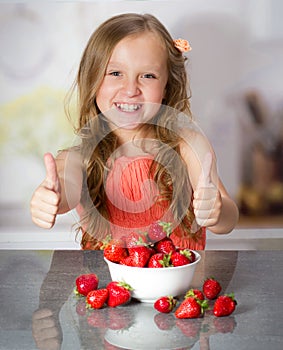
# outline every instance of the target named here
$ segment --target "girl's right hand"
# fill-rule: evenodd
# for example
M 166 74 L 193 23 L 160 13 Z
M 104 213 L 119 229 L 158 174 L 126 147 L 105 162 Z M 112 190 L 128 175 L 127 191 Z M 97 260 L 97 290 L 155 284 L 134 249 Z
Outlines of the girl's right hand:
M 59 210 L 59 206 L 61 198 L 61 192 L 60 183 L 56 163 L 54 157 L 49 153 L 44 154 L 44 162 L 46 170 L 46 175 L 45 179 L 35 191 L 32 197 L 30 205 L 30 209 L 33 222 L 40 227 L 48 229 L 53 227 L 56 219 L 57 214 Z

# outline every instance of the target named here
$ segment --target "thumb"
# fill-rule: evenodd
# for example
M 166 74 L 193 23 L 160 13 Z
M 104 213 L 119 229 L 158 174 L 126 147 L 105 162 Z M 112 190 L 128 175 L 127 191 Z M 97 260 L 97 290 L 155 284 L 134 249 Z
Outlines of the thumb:
M 211 172 L 213 160 L 211 152 L 207 152 L 205 156 L 202 165 L 201 173 L 197 188 L 204 187 L 209 187 L 212 185 L 211 178 Z
M 46 176 L 45 181 L 47 188 L 56 192 L 59 192 L 60 190 L 60 186 L 56 163 L 54 158 L 52 154 L 50 153 L 46 153 L 44 156 L 44 161 L 46 172 Z

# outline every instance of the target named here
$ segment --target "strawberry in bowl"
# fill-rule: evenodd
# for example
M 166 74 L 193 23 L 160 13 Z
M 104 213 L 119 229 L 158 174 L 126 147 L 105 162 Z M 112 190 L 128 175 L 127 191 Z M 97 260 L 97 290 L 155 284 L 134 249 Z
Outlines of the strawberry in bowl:
M 154 243 L 139 239 L 134 246 L 131 241 L 131 246 L 127 248 L 127 254 L 120 262 L 112 261 L 104 254 L 104 259 L 108 266 L 112 281 L 122 281 L 128 284 L 132 287 L 132 297 L 140 301 L 145 302 L 154 303 L 160 296 L 165 295 L 179 296 L 188 291 L 197 265 L 201 259 L 200 254 L 195 251 L 187 249 L 181 250 L 174 246 L 172 240 L 170 243 L 170 237 L 162 237 L 162 240 Z M 160 241 L 165 242 L 164 246 L 160 249 Z

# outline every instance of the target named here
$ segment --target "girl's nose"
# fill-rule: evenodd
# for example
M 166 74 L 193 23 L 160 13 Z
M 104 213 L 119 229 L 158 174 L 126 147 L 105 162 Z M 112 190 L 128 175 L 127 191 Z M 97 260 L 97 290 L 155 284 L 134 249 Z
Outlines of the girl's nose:
M 140 94 L 140 90 L 138 84 L 138 82 L 134 79 L 128 79 L 124 81 L 124 87 L 123 85 L 124 91 L 127 97 L 132 97 L 137 95 Z

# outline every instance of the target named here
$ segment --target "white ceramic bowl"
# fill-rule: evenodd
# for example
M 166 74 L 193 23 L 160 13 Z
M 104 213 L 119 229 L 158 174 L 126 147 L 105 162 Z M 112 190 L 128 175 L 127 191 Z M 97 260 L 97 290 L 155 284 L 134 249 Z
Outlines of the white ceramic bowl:
M 201 257 L 198 253 L 194 251 L 196 258 L 195 262 L 179 267 L 155 268 L 146 268 L 132 267 L 111 262 L 104 257 L 104 259 L 108 265 L 112 281 L 123 281 L 129 284 L 133 288 L 132 297 L 138 299 L 139 301 L 152 303 L 160 297 L 168 295 L 177 296 L 183 294 L 189 289 L 195 270 L 196 266 L 200 261 Z

